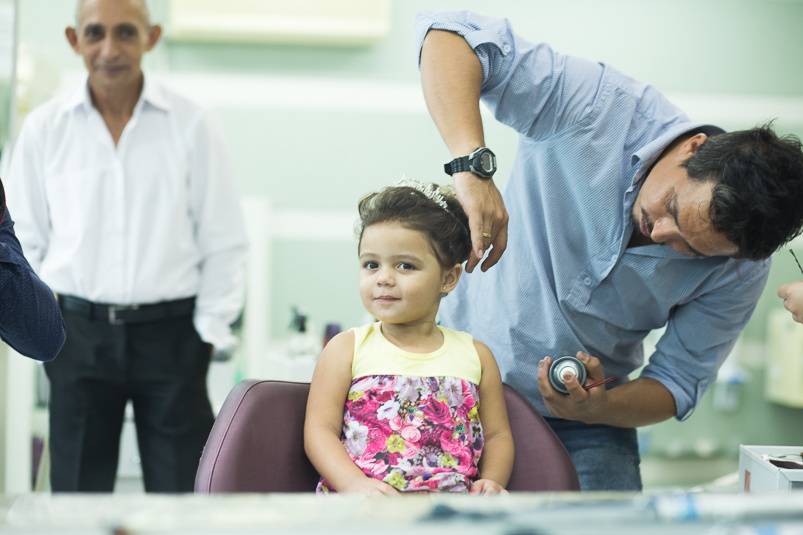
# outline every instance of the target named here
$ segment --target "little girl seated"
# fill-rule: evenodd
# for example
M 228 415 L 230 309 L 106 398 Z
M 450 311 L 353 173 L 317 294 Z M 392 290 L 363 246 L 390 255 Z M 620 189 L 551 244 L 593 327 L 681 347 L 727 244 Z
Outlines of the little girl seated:
M 377 321 L 336 335 L 324 348 L 312 379 L 305 420 L 305 451 L 322 478 L 317 492 L 356 492 L 394 495 L 400 492 L 469 492 L 473 494 L 494 494 L 504 492 L 513 464 L 513 446 L 499 370 L 489 348 L 467 334 L 436 325 L 440 300 L 456 286 L 471 247 L 466 215 L 453 195 L 435 186 L 408 181 L 404 186 L 390 187 L 361 199 L 359 204 L 360 226 L 359 234 L 360 294 L 364 306 Z

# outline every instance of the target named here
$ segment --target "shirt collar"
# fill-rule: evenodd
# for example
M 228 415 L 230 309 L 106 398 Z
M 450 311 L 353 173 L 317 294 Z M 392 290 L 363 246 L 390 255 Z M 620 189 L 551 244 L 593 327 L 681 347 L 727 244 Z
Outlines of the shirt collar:
M 169 111 L 170 107 L 168 102 L 160 86 L 152 81 L 150 77 L 146 76 L 144 78 L 143 89 L 139 100 L 135 106 L 135 110 L 145 103 L 155 107 L 164 111 Z M 81 84 L 65 99 L 64 106 L 67 111 L 80 107 L 91 110 L 92 104 L 89 88 L 88 75 Z
M 644 176 L 646 170 L 650 168 L 655 161 L 672 142 L 679 137 L 691 131 L 699 131 L 704 133 L 709 136 L 720 134 L 726 131 L 718 126 L 704 123 L 691 123 L 687 122 L 676 125 L 657 138 L 638 149 L 631 157 L 631 165 L 635 166 L 640 164 L 640 168 L 633 178 L 633 184 L 639 183 Z

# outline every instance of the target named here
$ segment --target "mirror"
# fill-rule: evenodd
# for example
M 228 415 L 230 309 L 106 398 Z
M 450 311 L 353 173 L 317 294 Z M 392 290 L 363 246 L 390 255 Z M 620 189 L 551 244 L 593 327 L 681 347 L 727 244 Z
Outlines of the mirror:
M 0 151 L 4 150 L 9 140 L 12 126 L 13 88 L 15 84 L 16 46 L 16 5 L 18 0 L 0 0 Z

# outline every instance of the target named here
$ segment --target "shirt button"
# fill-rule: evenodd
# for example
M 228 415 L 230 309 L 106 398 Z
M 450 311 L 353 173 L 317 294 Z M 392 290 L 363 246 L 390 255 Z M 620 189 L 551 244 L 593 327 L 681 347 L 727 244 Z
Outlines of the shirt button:
M 502 50 L 504 54 L 506 54 L 510 53 L 511 49 L 511 48 L 508 44 L 504 44 L 502 47 Z
M 590 286 L 592 284 L 592 280 L 590 277 L 586 277 L 583 282 L 586 286 Z

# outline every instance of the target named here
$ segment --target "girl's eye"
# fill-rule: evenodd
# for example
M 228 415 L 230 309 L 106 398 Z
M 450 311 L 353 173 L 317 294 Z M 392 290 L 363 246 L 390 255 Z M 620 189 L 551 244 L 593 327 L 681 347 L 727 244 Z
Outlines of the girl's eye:
M 403 271 L 414 270 L 416 269 L 414 265 L 413 265 L 409 263 L 403 262 L 398 264 L 398 268 Z
M 378 266 L 377 262 L 373 261 L 367 261 L 363 263 L 363 267 L 366 269 L 373 270 L 371 269 L 376 269 Z

